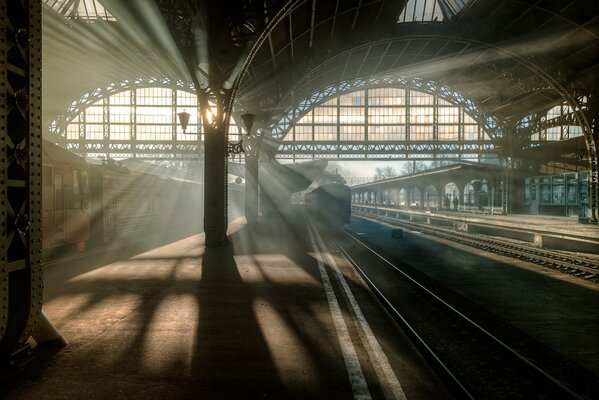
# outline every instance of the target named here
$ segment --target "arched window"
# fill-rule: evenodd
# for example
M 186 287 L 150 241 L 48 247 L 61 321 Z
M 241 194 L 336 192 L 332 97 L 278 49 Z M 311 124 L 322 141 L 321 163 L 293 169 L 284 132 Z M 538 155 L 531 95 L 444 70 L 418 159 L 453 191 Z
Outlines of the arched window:
M 203 142 L 203 128 L 196 95 L 192 91 L 163 87 L 138 87 L 111 93 L 83 108 L 67 123 L 66 128 L 59 132 L 66 147 L 92 158 L 127 158 L 131 157 L 158 158 L 174 155 L 179 150 L 170 144 L 175 143 L 196 143 Z M 241 132 L 231 117 L 229 129 L 229 141 L 238 141 Z M 190 114 L 189 125 L 184 133 L 176 114 L 184 111 Z M 200 148 L 187 146 L 178 149 L 186 148 L 198 152 Z M 160 154 L 162 148 L 167 154 Z
M 362 155 L 359 149 L 365 149 L 369 154 L 392 155 L 418 150 L 425 156 L 433 154 L 450 154 L 453 159 L 474 149 L 473 154 L 480 153 L 480 148 L 486 151 L 492 148 L 492 139 L 479 113 L 477 121 L 471 113 L 473 106 L 462 99 L 451 102 L 437 92 L 429 93 L 409 88 L 387 87 L 381 87 L 352 91 L 317 103 L 312 107 L 306 107 L 294 118 L 283 118 L 273 130 L 280 133 L 283 143 L 279 148 L 278 158 L 288 158 L 296 149 L 297 158 L 305 158 L 306 153 L 312 151 L 314 158 L 327 152 L 338 154 L 337 158 L 351 158 L 351 155 Z M 415 144 L 419 149 L 408 148 Z
M 352 92 L 327 101 L 304 114 L 284 136 L 283 141 L 322 141 L 326 142 L 347 141 L 429 141 L 433 140 L 446 141 L 468 140 L 472 141 L 490 138 L 473 118 L 465 112 L 464 107 L 455 105 L 435 95 L 397 88 L 378 88 Z
M 534 141 L 542 140 L 543 138 L 548 141 L 557 141 L 582 136 L 583 132 L 581 127 L 577 125 L 561 125 L 557 126 L 554 126 L 543 129 L 532 135 L 531 139 Z M 571 105 L 563 104 L 558 105 L 549 110 L 543 120 L 549 122 L 552 120 L 565 116 L 573 114 L 574 111 Z

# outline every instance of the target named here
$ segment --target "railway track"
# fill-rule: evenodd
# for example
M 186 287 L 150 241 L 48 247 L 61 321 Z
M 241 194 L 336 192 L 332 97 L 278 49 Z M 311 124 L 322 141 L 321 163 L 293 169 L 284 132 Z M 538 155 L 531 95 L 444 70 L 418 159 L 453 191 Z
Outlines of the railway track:
M 341 251 L 358 272 L 385 307 L 447 383 L 457 398 L 483 399 L 576 399 L 595 398 L 594 386 L 580 388 L 577 382 L 571 383 L 572 371 L 564 378 L 561 361 L 544 357 L 544 352 L 528 351 L 523 354 L 521 350 L 529 348 L 530 339 L 513 339 L 514 332 L 506 333 L 499 328 L 499 335 L 493 333 L 484 317 L 480 317 L 484 324 L 479 323 L 477 311 L 452 305 L 436 287 L 413 271 L 411 267 L 399 263 L 382 254 L 359 238 L 346 232 L 335 234 L 334 240 Z M 540 357 L 554 367 L 549 371 L 539 365 L 534 357 Z M 578 375 L 573 373 L 575 382 Z
M 386 216 L 377 215 L 356 211 L 352 214 L 368 219 L 386 223 L 392 226 L 405 228 L 480 249 L 497 254 L 514 258 L 556 270 L 583 278 L 587 280 L 599 281 L 599 260 L 578 254 L 540 248 L 527 243 L 509 241 L 499 238 L 476 234 L 472 234 L 435 226 L 402 220 Z

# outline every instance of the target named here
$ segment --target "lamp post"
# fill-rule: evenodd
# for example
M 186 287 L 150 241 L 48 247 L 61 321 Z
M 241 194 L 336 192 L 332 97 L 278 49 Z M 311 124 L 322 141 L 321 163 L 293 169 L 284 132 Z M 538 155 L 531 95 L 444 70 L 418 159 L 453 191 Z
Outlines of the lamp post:
M 259 158 L 259 151 L 263 133 L 251 134 L 251 130 L 255 119 L 255 115 L 251 113 L 246 113 L 241 116 L 247 132 L 247 136 L 243 146 L 246 157 L 245 158 L 245 214 L 248 225 L 254 223 L 258 217 L 259 209 L 259 184 L 258 180 Z

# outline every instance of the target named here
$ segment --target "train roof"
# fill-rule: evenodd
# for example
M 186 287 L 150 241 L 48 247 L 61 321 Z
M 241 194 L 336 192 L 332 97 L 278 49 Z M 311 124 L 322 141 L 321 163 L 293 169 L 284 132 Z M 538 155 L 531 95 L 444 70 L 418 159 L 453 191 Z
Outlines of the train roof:
M 86 166 L 88 165 L 84 158 L 78 155 L 47 140 L 43 140 L 42 147 L 43 159 L 44 163 L 50 161 L 56 163 L 58 162 L 67 164 L 71 164 L 79 166 Z

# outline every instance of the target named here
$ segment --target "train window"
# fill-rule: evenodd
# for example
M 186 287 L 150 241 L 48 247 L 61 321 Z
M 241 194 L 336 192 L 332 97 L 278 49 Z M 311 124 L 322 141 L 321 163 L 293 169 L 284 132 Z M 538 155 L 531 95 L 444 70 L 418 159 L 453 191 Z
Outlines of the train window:
M 551 187 L 550 178 L 542 178 L 540 179 L 541 183 L 541 203 L 548 204 L 552 203 L 551 202 Z
M 552 200 L 553 204 L 563 204 L 564 202 L 564 178 L 562 177 L 553 177 L 552 194 Z
M 89 192 L 89 186 L 88 171 L 84 170 L 82 170 L 80 175 L 81 179 L 81 190 L 83 194 L 88 194 Z
M 568 204 L 576 204 L 577 202 L 577 183 L 576 178 L 568 178 L 567 200 Z
M 74 194 L 78 194 L 80 193 L 79 178 L 79 170 L 73 170 L 73 175 L 72 184 L 73 192 Z

